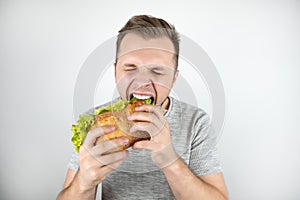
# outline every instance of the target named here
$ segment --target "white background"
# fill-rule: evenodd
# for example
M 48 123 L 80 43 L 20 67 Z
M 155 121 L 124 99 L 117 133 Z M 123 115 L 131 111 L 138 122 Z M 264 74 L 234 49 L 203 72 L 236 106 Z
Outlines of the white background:
M 295 200 L 300 198 L 299 186 L 300 182 L 300 130 L 299 126 L 300 112 L 300 2 L 295 0 L 279 1 L 185 1 L 178 3 L 174 1 L 143 1 L 139 0 L 121 1 L 17 1 L 1 0 L 0 5 L 0 140 L 0 199 L 55 199 L 62 186 L 67 168 L 66 166 L 72 150 L 70 125 L 74 123 L 72 103 L 75 83 L 80 67 L 91 52 L 104 41 L 115 35 L 131 16 L 137 14 L 149 14 L 164 18 L 175 25 L 179 32 L 196 41 L 208 54 L 218 69 L 224 85 L 226 97 L 226 121 L 218 147 L 223 164 L 230 199 L 284 199 Z

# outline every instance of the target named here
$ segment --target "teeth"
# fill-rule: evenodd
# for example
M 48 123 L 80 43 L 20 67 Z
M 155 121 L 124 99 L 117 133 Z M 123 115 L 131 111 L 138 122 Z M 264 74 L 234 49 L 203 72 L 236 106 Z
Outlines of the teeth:
M 151 98 L 151 96 L 146 96 L 134 94 L 133 95 L 135 98 L 143 100 Z

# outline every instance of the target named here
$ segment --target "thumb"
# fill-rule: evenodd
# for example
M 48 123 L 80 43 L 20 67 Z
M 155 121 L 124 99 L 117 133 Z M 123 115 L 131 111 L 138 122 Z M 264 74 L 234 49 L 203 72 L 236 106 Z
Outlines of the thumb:
M 152 151 L 156 149 L 157 149 L 157 145 L 159 145 L 154 142 L 155 141 L 149 140 L 151 141 L 147 140 L 143 140 L 141 141 L 135 142 L 134 146 L 133 144 L 133 149 L 144 149 Z

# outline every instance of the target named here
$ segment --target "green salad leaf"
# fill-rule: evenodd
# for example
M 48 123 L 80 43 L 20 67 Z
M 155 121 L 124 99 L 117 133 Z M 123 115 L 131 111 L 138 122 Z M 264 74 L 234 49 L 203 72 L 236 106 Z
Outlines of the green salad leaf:
M 152 104 L 152 99 L 147 99 L 143 101 L 146 102 L 144 103 L 149 105 Z
M 152 102 L 152 99 L 150 98 L 148 99 L 146 99 L 144 100 L 145 104 L 149 105 L 155 102 Z M 134 97 L 129 101 L 132 102 L 136 100 L 139 100 L 135 97 Z
M 79 120 L 77 121 L 77 125 L 72 124 L 72 129 L 73 135 L 71 140 L 73 143 L 77 152 L 79 152 L 79 149 L 85 138 L 87 134 L 88 128 L 90 126 L 94 124 L 94 115 L 92 114 L 83 114 L 79 116 Z
M 112 111 L 119 111 L 125 108 L 126 106 L 130 101 L 126 100 L 120 100 L 112 104 L 105 107 L 104 107 L 97 109 L 94 110 L 94 114 L 97 115 L 107 112 Z

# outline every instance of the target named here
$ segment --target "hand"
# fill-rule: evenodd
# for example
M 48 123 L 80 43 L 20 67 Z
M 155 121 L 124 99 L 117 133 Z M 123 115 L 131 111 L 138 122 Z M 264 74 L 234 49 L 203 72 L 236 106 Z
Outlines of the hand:
M 170 134 L 169 125 L 167 121 L 163 116 L 163 112 L 160 106 L 147 105 L 143 105 L 135 108 L 136 111 L 128 119 L 134 121 L 134 126 L 129 130 L 133 133 L 137 131 L 145 131 L 149 133 L 151 137 L 150 141 L 145 140 L 137 142 L 133 145 L 133 149 L 146 149 L 152 151 L 151 157 L 153 161 L 158 167 L 163 168 L 175 161 L 178 157 L 172 145 L 172 142 Z
M 99 144 L 95 145 L 97 138 L 104 134 L 114 131 L 115 128 L 112 126 L 103 126 L 102 128 L 98 128 L 94 129 L 88 133 L 83 144 L 80 148 L 79 155 L 80 166 L 76 178 L 77 182 L 83 190 L 94 189 L 98 184 L 104 180 L 106 175 L 121 165 L 123 161 L 128 155 L 128 151 L 121 151 L 108 153 L 113 149 L 119 146 L 123 146 L 128 143 L 128 138 L 119 138 L 112 140 L 100 142 Z

